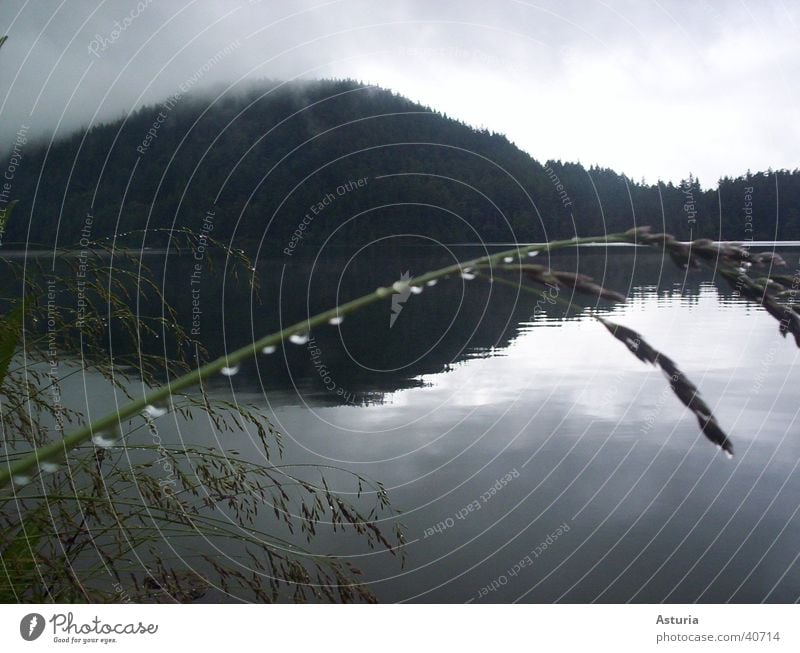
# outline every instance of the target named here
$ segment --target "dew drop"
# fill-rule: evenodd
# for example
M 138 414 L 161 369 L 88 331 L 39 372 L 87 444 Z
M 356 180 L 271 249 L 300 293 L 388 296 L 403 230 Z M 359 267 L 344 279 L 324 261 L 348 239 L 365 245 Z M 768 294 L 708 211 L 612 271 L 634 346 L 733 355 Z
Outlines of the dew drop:
M 472 280 L 476 278 L 476 277 L 475 273 L 469 270 L 465 270 L 461 273 L 461 277 L 466 280 Z
M 26 485 L 31 482 L 32 479 L 31 476 L 25 475 L 14 475 L 12 478 L 12 482 L 17 486 L 22 486 Z
M 434 286 L 437 284 L 438 280 L 436 279 L 432 279 L 428 281 L 427 281 L 426 285 L 430 287 Z
M 511 263 L 514 261 L 514 257 L 512 256 L 507 256 L 502 260 L 506 263 Z
M 298 333 L 290 335 L 289 339 L 290 342 L 297 345 L 303 345 L 307 343 L 309 339 L 309 333 Z
M 412 294 L 416 294 L 417 295 L 422 293 L 423 291 L 423 287 L 419 286 L 410 286 L 409 290 Z
M 167 408 L 159 407 L 151 404 L 144 407 L 143 411 L 144 415 L 151 418 L 156 418 L 160 417 L 164 415 L 168 412 Z
M 337 316 L 333 317 L 328 320 L 328 324 L 336 326 L 342 324 L 344 320 L 344 316 Z
M 267 346 L 266 346 L 261 349 L 261 353 L 266 355 L 273 354 L 276 350 L 276 346 L 274 345 L 269 345 Z
M 51 462 L 42 462 L 40 465 L 40 469 L 45 473 L 50 474 L 59 471 L 60 467 L 59 463 Z
M 727 459 L 729 460 L 733 459 L 734 455 L 730 452 L 726 450 L 725 452 L 724 452 Z
M 220 371 L 221 374 L 227 377 L 231 377 L 236 375 L 240 371 L 240 367 L 238 364 L 233 366 L 227 366 L 223 367 Z
M 406 291 L 409 287 L 408 283 L 404 281 L 395 281 L 392 286 L 393 290 L 397 293 L 402 293 Z
M 538 250 L 532 250 L 534 251 L 529 251 L 527 255 L 529 257 L 534 257 L 540 254 Z
M 101 432 L 99 433 L 95 433 L 92 437 L 92 441 L 94 445 L 100 448 L 104 449 L 108 449 L 114 446 L 117 442 L 117 438 L 112 435 L 108 433 Z

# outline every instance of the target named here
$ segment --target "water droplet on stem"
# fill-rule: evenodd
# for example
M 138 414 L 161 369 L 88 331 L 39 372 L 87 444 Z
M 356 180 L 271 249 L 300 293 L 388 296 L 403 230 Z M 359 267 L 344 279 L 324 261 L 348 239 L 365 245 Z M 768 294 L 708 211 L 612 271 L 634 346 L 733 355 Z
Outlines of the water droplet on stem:
M 154 405 L 150 404 L 145 407 L 143 411 L 144 415 L 151 418 L 156 418 L 160 417 L 164 415 L 168 412 L 167 408 L 162 407 L 158 407 Z
M 118 440 L 113 434 L 103 432 L 99 432 L 94 434 L 91 439 L 94 445 L 102 449 L 108 449 L 116 445 Z
M 303 345 L 307 343 L 309 339 L 309 333 L 298 333 L 290 335 L 289 339 L 290 342 L 297 345 Z

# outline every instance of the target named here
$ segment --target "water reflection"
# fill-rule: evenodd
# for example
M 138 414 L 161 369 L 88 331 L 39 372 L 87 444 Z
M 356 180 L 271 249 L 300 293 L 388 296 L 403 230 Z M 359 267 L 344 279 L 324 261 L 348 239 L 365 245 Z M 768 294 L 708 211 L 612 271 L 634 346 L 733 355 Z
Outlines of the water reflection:
M 285 438 L 287 461 L 342 466 L 384 482 L 407 530 L 408 563 L 403 570 L 389 554 L 361 550 L 359 540 L 331 535 L 326 548 L 351 558 L 383 601 L 576 602 L 796 601 L 800 595 L 800 499 L 797 350 L 792 341 L 779 337 L 777 322 L 705 274 L 683 271 L 654 253 L 627 248 L 586 248 L 552 256 L 552 266 L 592 275 L 600 283 L 631 297 L 624 305 L 576 298 L 586 309 L 566 314 L 561 305 L 544 303 L 534 316 L 535 298 L 499 284 L 453 277 L 399 302 L 396 310 L 389 301 L 312 332 L 307 342 L 286 345 L 243 366 L 235 376 L 215 379 L 214 393 L 269 408 Z M 326 252 L 323 257 L 259 260 L 260 299 L 223 272 L 206 276 L 199 298 L 201 314 L 198 336 L 212 356 L 402 277 L 477 255 L 474 249 L 448 252 L 434 247 L 400 247 Z M 696 385 L 735 445 L 737 456 L 729 462 L 700 433 L 693 415 L 673 396 L 661 372 L 638 361 L 589 314 L 594 311 L 640 332 L 653 346 L 669 355 Z M 177 419 L 159 422 L 163 440 L 181 442 L 190 428 L 191 441 L 235 449 L 258 460 L 259 448 L 243 434 L 210 433 Z M 192 325 L 191 258 L 171 257 L 157 265 L 182 322 Z
M 331 404 L 380 402 L 384 393 L 421 385 L 423 376 L 447 370 L 469 358 L 503 355 L 510 343 L 533 328 L 561 328 L 566 322 L 583 321 L 586 311 L 567 312 L 557 303 L 539 302 L 534 320 L 535 299 L 505 286 L 453 277 L 419 295 L 396 293 L 391 303 L 377 304 L 347 319 L 343 324 L 314 330 L 312 345 L 284 347 L 278 356 L 244 367 L 237 381 L 242 386 L 273 391 L 289 390 L 280 400 Z M 434 247 L 386 247 L 360 251 L 358 256 L 337 249 L 321 259 L 288 257 L 259 261 L 258 276 L 261 286 L 257 297 L 219 273 L 208 280 L 200 299 L 202 318 L 197 335 L 212 357 L 311 314 L 399 279 L 406 272 L 413 274 L 477 255 L 475 248 L 462 248 L 444 255 Z M 706 275 L 688 274 L 657 255 L 629 248 L 600 249 L 584 248 L 573 252 L 553 254 L 553 266 L 592 275 L 602 284 L 629 295 L 624 316 L 668 307 L 677 297 L 684 306 L 709 301 L 716 306 L 743 305 L 728 287 L 716 287 Z M 163 273 L 170 281 L 169 294 L 188 328 L 192 311 L 190 285 L 192 261 L 187 257 L 172 257 Z M 577 295 L 575 303 L 613 316 L 620 308 Z M 330 374 L 319 374 L 322 367 Z
M 798 507 L 800 503 L 800 440 L 796 435 L 798 396 L 797 349 L 779 335 L 776 322 L 703 274 L 682 272 L 656 255 L 627 250 L 613 252 L 583 250 L 554 257 L 554 267 L 584 272 L 632 298 L 624 305 L 599 304 L 595 309 L 643 334 L 654 346 L 670 355 L 696 384 L 737 447 L 737 458 L 727 462 L 698 430 L 694 418 L 671 393 L 660 371 L 641 364 L 585 312 L 567 316 L 558 305 L 546 305 L 544 314 L 531 320 L 533 299 L 496 284 L 454 278 L 407 300 L 390 329 L 390 308 L 384 304 L 312 335 L 317 354 L 295 345 L 242 370 L 234 385 L 239 398 L 267 403 L 287 438 L 289 459 L 346 466 L 385 482 L 408 530 L 408 566 L 402 571 L 389 556 L 354 550 L 355 543 L 332 537 L 330 547 L 353 558 L 382 600 L 467 601 L 795 601 L 800 594 Z M 316 274 L 313 263 L 291 263 L 292 293 L 272 282 L 280 262 L 263 277 L 265 296 L 273 298 L 273 313 L 258 315 L 257 333 L 325 306 L 341 287 L 356 294 L 446 261 L 435 252 L 398 251 L 354 262 L 329 259 L 324 274 Z M 248 305 L 232 315 L 223 316 L 231 340 L 250 338 Z M 563 523 L 571 527 L 554 541 L 551 535 Z M 509 473 L 513 480 L 483 499 Z M 324 361 L 325 376 L 314 367 L 314 358 Z

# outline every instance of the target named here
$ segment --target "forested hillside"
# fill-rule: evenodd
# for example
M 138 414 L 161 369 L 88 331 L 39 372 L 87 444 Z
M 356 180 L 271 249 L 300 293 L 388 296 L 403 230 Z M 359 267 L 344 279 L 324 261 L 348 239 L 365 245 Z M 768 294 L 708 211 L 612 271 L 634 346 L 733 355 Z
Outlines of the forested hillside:
M 550 161 L 543 164 L 499 134 L 473 128 L 384 90 L 348 81 L 263 82 L 216 99 L 217 93 L 177 95 L 158 105 L 141 108 L 124 119 L 75 134 L 49 147 L 28 144 L 17 167 L 9 197 L 20 201 L 5 234 L 5 248 L 21 242 L 72 245 L 85 236 L 98 238 L 135 229 L 186 226 L 250 246 L 256 241 L 295 255 L 309 243 L 361 241 L 399 233 L 417 233 L 446 242 L 531 241 L 623 230 L 635 224 L 650 224 L 683 238 L 762 239 L 800 239 L 800 172 L 773 171 L 724 180 L 705 192 L 693 178 L 679 184 L 644 185 L 607 169 Z M 163 233 L 150 232 L 144 244 L 162 244 Z

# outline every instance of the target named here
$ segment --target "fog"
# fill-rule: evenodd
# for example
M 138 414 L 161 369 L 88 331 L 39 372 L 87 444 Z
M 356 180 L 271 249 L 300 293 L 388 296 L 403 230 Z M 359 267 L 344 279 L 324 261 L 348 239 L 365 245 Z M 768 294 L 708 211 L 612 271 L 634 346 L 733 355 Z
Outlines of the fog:
M 249 79 L 347 77 L 389 88 L 469 123 L 503 133 L 539 160 L 560 159 L 611 167 L 637 179 L 678 181 L 692 171 L 706 187 L 722 176 L 769 168 L 797 168 L 800 143 L 798 116 L 800 61 L 798 4 L 779 1 L 728 3 L 696 2 L 555 2 L 401 1 L 335 0 L 315 2 L 225 0 L 184 2 L 74 0 L 49 3 L 4 0 L 0 8 L 0 32 L 10 36 L 0 55 L 0 134 L 5 145 L 24 127 L 29 137 L 48 140 L 84 126 L 117 118 L 142 105 L 162 100 L 187 85 L 193 90 Z

